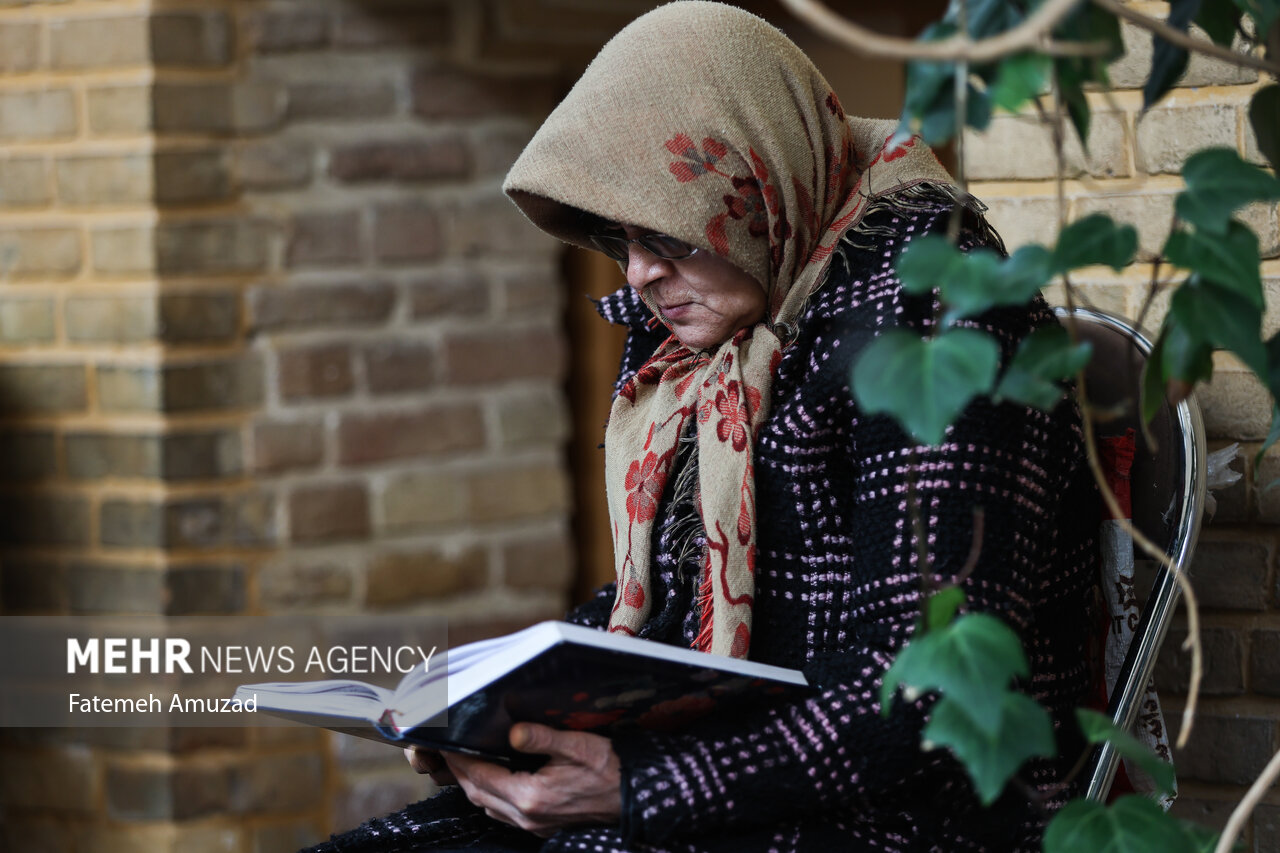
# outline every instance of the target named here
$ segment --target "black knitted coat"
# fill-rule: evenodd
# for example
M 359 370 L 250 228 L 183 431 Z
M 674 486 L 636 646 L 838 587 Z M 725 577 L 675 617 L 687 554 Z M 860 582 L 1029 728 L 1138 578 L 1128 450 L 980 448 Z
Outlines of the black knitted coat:
M 1009 404 L 972 403 L 938 448 L 916 447 L 889 420 L 860 414 L 846 387 L 852 358 L 879 331 L 896 325 L 927 333 L 935 313 L 931 299 L 903 294 L 891 263 L 914 236 L 943 228 L 950 204 L 942 196 L 869 213 L 855 238 L 874 235 L 874 248 L 845 243 L 778 368 L 771 411 L 756 444 L 758 551 L 751 658 L 801 670 L 826 690 L 819 697 L 707 722 L 679 734 L 635 736 L 614 741 L 623 770 L 623 816 L 620 826 L 562 832 L 546 842 L 490 822 L 454 791 L 365 825 L 317 851 L 440 849 L 578 851 L 659 850 L 686 851 L 1037 851 L 1046 815 L 1064 799 L 1056 784 L 1079 748 L 1066 721 L 1090 682 L 1085 641 L 1097 563 L 1098 502 L 1084 460 L 1078 412 L 1068 401 L 1049 414 Z M 943 750 L 921 751 L 919 737 L 930 701 L 896 702 L 887 718 L 879 715 L 880 676 L 909 637 L 920 611 L 920 552 L 925 551 L 933 575 L 946 582 L 961 572 L 977 537 L 977 568 L 962 581 L 970 609 L 995 613 L 1020 632 L 1033 672 L 1026 689 L 1054 714 L 1065 759 L 1025 766 L 1019 782 L 989 810 L 980 808 L 959 765 Z M 667 494 L 655 532 L 659 602 L 642 636 L 687 645 L 698 627 L 688 570 L 698 559 L 687 547 L 691 502 Z M 620 383 L 638 368 L 660 340 L 647 330 L 648 311 L 631 289 L 601 300 L 601 314 L 631 328 Z M 1000 309 L 970 324 L 996 335 L 1007 359 L 1020 339 L 1040 325 L 1056 321 L 1039 301 L 1032 308 Z M 612 584 L 568 618 L 603 627 L 613 600 Z M 916 540 L 908 506 L 910 482 L 928 534 L 922 547 Z M 961 234 L 968 247 L 996 239 L 978 226 Z

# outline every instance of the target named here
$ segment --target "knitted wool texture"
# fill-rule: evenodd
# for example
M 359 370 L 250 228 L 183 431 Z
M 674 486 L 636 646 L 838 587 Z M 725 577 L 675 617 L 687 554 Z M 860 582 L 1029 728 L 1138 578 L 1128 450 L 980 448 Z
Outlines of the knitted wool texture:
M 922 751 L 919 734 L 930 705 L 898 701 L 882 718 L 877 693 L 883 672 L 910 637 L 922 604 L 917 557 L 923 544 L 939 581 L 950 582 L 965 568 L 975 534 L 974 509 L 984 515 L 980 560 L 962 583 L 971 609 L 995 613 L 1019 631 L 1032 666 L 1026 690 L 1052 712 L 1060 733 L 1091 683 L 1085 649 L 1097 562 L 1098 501 L 1084 458 L 1078 414 L 1069 402 L 1050 413 L 982 401 L 972 404 L 939 448 L 918 448 L 886 419 L 862 415 L 845 387 L 853 353 L 881 328 L 902 327 L 925 333 L 932 323 L 933 302 L 903 293 L 891 266 L 899 251 L 922 233 L 944 229 L 950 202 L 943 194 L 929 207 L 870 216 L 887 236 L 867 251 L 841 246 L 841 254 L 778 367 L 774 407 L 760 434 L 757 475 L 762 518 L 753 659 L 800 669 L 825 691 L 819 697 L 717 718 L 674 734 L 647 734 L 615 740 L 623 775 L 623 818 L 621 826 L 570 829 L 546 840 L 516 836 L 453 793 L 374 822 L 317 849 L 317 853 L 368 853 L 424 849 L 583 851 L 635 851 L 825 853 L 844 850 L 1033 853 L 1045 819 L 1072 792 L 1055 789 L 1077 754 L 1064 737 L 1064 761 L 1033 763 L 1019 775 L 1047 799 L 1039 806 L 1015 790 L 990 809 L 980 808 L 963 773 L 944 750 Z M 639 632 L 645 638 L 686 645 L 698 628 L 674 544 L 685 508 L 669 490 L 658 510 L 654 617 Z M 624 384 L 659 344 L 635 291 L 625 290 L 601 302 L 601 314 L 631 328 L 620 383 Z M 965 323 L 996 335 L 1006 359 L 1031 329 L 1055 321 L 1042 302 L 1032 310 L 1005 309 Z M 574 622 L 604 628 L 614 599 L 613 584 L 569 617 Z M 925 544 L 915 538 L 906 483 L 912 482 L 931 526 Z M 962 233 L 962 246 L 982 240 Z
M 681 434 L 697 418 L 700 510 L 707 536 L 703 570 L 703 628 L 693 645 L 715 653 L 747 657 L 751 634 L 757 533 L 753 441 L 770 408 L 773 374 L 799 314 L 821 282 L 838 239 L 859 222 L 871 199 L 925 181 L 950 181 L 930 150 L 912 140 L 893 141 L 894 123 L 848 118 L 827 82 L 801 50 L 768 22 L 734 7 L 691 0 L 668 4 L 634 21 L 609 42 L 537 133 L 510 171 L 504 188 L 533 223 L 564 240 L 591 248 L 589 236 L 604 221 L 664 232 L 727 259 L 758 281 L 766 293 L 767 315 L 760 324 L 743 330 L 711 352 L 695 352 L 672 336 L 615 400 L 605 440 L 607 492 L 614 537 L 618 592 L 609 628 L 634 635 L 647 620 L 652 606 L 652 526 Z

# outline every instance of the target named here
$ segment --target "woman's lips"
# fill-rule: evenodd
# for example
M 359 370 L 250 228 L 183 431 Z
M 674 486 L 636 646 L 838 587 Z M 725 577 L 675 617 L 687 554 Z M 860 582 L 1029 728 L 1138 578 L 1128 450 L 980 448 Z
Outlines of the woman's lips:
M 695 303 L 689 302 L 685 302 L 667 306 L 660 306 L 660 310 L 664 317 L 672 321 L 678 320 L 692 308 Z

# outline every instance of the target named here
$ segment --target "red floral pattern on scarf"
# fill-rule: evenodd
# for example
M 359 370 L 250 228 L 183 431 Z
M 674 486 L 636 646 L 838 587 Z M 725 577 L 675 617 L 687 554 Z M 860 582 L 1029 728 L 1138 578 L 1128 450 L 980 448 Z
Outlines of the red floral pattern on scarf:
M 666 467 L 655 453 L 648 452 L 643 460 L 633 461 L 626 476 L 625 487 L 628 491 L 627 506 L 629 516 L 633 521 L 648 522 L 655 517 L 658 505 L 666 480 Z

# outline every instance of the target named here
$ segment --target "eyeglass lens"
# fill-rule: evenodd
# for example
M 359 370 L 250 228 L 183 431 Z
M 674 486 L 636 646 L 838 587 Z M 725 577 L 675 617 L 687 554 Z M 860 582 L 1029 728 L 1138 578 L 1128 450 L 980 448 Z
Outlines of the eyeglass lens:
M 694 254 L 697 248 L 684 241 L 664 234 L 647 234 L 633 238 L 604 234 L 591 235 L 592 243 L 601 251 L 612 259 L 624 262 L 628 260 L 629 248 L 630 243 L 636 243 L 659 258 L 674 260 L 684 259 Z

